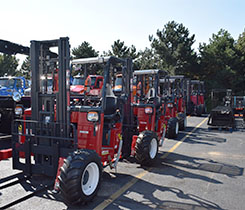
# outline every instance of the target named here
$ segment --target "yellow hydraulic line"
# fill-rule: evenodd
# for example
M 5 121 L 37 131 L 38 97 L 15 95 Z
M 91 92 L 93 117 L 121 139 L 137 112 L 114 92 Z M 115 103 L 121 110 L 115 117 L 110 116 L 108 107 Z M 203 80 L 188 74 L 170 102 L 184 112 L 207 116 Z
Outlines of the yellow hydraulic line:
M 127 190 L 137 182 L 137 181 L 148 173 L 149 173 L 151 169 L 150 167 L 149 171 L 144 171 L 139 174 L 126 184 L 123 186 L 117 191 L 113 194 L 107 199 L 105 200 L 96 207 L 95 206 L 94 210 L 101 210 L 105 208 L 109 205 L 115 200 L 119 197 Z M 189 132 L 177 143 L 166 153 L 159 158 L 163 159 L 166 158 L 169 154 L 173 152 L 178 146 L 194 132 L 206 121 L 207 121 L 208 118 L 205 118 L 205 119 Z

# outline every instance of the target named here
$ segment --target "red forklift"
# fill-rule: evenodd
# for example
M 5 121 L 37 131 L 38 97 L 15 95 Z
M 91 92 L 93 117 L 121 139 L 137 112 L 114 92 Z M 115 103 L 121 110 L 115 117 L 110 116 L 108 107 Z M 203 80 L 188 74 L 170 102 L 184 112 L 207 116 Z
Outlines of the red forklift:
M 72 68 L 72 72 L 74 72 L 73 80 L 70 88 L 71 94 L 82 94 L 85 90 L 85 86 L 88 86 L 88 82 L 90 85 L 90 94 L 95 94 L 95 95 L 99 94 L 101 89 L 102 89 L 103 83 L 103 76 L 97 74 L 96 69 L 98 64 L 90 62 L 92 63 L 89 64 L 85 63 L 84 59 L 73 59 L 71 62 Z
M 179 124 L 179 130 L 184 131 L 187 125 L 186 111 L 187 93 L 187 79 L 182 75 L 176 75 L 174 76 L 170 76 L 171 89 L 173 93 L 172 94 L 174 95 L 176 107 L 177 109 L 177 114 L 176 114 Z
M 187 88 L 188 94 L 187 102 L 188 100 L 187 107 L 187 114 L 191 115 L 195 115 L 200 116 L 205 113 L 206 113 L 206 109 L 204 99 L 205 90 L 204 87 L 204 82 L 199 80 L 190 80 L 189 79 Z
M 138 70 L 134 71 L 134 82 L 136 83 L 131 85 L 131 89 L 133 92 L 136 88 L 133 100 L 134 126 L 134 132 L 133 141 L 131 149 L 132 153 L 136 158 L 140 162 L 150 165 L 155 158 L 158 151 L 158 146 L 162 145 L 165 137 L 166 127 L 164 120 L 162 106 L 162 101 L 161 97 L 159 93 L 159 84 L 160 78 L 166 75 L 165 71 L 153 69 L 154 70 Z
M 245 96 L 234 96 L 232 97 L 232 101 L 231 103 L 235 118 L 236 117 L 240 117 L 245 118 L 244 114 L 245 112 Z
M 166 137 L 169 138 L 177 138 L 179 131 L 179 121 L 177 117 L 178 105 L 177 103 L 178 101 L 176 96 L 177 94 L 176 90 L 171 82 L 171 76 L 167 75 L 164 78 L 160 79 L 160 90 L 162 101 L 163 110 L 163 114 L 165 122 L 166 128 Z
M 101 96 L 89 94 L 90 90 L 90 86 L 85 87 L 86 90 L 84 94 L 74 96 L 70 94 L 70 59 L 69 38 L 61 38 L 57 40 L 43 41 L 31 41 L 31 59 L 32 81 L 31 95 L 32 99 L 31 109 L 25 111 L 24 120 L 17 120 L 13 122 L 12 143 L 12 148 L 13 168 L 21 170 L 26 174 L 30 176 L 34 174 L 43 174 L 52 177 L 55 181 L 54 185 L 56 189 L 60 191 L 63 198 L 67 203 L 73 204 L 87 202 L 91 200 L 96 194 L 101 180 L 102 167 L 109 166 L 115 169 L 122 152 L 124 152 L 128 149 L 127 144 L 131 144 L 132 136 L 131 132 L 132 122 L 131 118 L 130 83 L 132 64 L 131 59 L 121 59 L 113 57 L 84 59 L 84 63 L 98 62 L 103 68 L 104 80 L 101 92 Z M 53 75 L 58 67 L 58 90 L 54 92 L 47 91 L 47 87 L 41 87 L 42 83 L 40 81 L 40 76 Z M 121 95 L 115 96 L 112 90 L 116 77 L 116 72 L 120 67 L 124 80 Z M 51 48 L 58 48 L 58 54 L 51 53 Z M 78 99 L 75 103 L 73 99 Z

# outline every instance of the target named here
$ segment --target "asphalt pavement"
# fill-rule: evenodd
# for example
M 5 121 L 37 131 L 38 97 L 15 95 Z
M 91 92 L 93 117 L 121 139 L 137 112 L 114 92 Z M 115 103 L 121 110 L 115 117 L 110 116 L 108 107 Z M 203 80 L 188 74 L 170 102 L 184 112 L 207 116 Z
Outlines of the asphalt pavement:
M 59 194 L 55 194 L 50 190 L 41 191 L 34 195 L 32 194 L 35 190 L 40 189 L 48 184 L 49 180 L 39 176 L 33 177 L 31 181 L 25 180 L 19 184 L 3 188 L 10 182 L 22 179 L 23 175 L 19 171 L 11 169 L 12 159 L 0 161 L 0 207 L 17 200 L 18 202 L 12 204 L 9 209 L 105 209 L 160 209 L 173 210 L 180 209 L 189 210 L 218 209 L 245 210 L 245 177 L 244 173 L 245 163 L 245 131 L 241 128 L 232 132 L 228 130 L 208 129 L 206 117 L 189 117 L 186 130 L 180 133 L 177 139 L 166 139 L 162 147 L 160 147 L 158 157 L 156 163 L 150 167 L 144 168 L 137 164 L 134 158 L 127 160 L 120 161 L 116 171 L 106 168 L 103 174 L 101 185 L 98 194 L 93 201 L 84 206 L 68 206 L 62 202 Z M 26 196 L 26 198 L 18 201 L 22 196 Z

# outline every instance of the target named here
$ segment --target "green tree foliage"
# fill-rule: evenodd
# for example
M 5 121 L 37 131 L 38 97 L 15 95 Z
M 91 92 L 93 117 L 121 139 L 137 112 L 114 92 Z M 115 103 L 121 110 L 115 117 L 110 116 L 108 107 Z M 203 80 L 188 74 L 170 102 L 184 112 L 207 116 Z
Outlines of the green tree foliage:
M 159 67 L 157 66 L 161 66 L 161 60 L 154 54 L 152 49 L 146 47 L 144 51 L 139 51 L 138 57 L 133 64 L 139 68 L 137 69 L 155 69 Z M 135 64 L 136 62 L 136 65 Z
M 156 37 L 150 36 L 149 38 L 152 47 L 154 51 L 154 54 L 158 55 L 159 59 L 162 61 L 157 64 L 160 64 L 159 68 L 166 70 L 171 74 L 183 74 L 187 76 L 191 76 L 195 73 L 197 66 L 197 56 L 192 47 L 194 41 L 195 35 L 190 35 L 189 30 L 182 25 L 184 24 L 179 24 L 174 21 L 171 21 L 166 24 L 162 30 L 157 30 Z
M 235 46 L 236 48 L 239 59 L 238 66 L 237 64 L 236 74 L 237 74 L 236 78 L 234 82 L 235 82 L 235 86 L 236 92 L 240 93 L 241 95 L 245 95 L 245 31 L 241 34 L 240 34 Z
M 18 70 L 17 71 L 15 75 L 18 76 L 23 76 L 27 79 L 30 79 L 31 77 L 31 72 L 30 61 L 30 57 L 28 56 L 23 62 L 20 69 Z
M 112 50 L 109 50 L 109 52 L 105 54 L 110 55 L 112 55 L 120 58 L 124 58 L 131 57 L 133 60 L 137 58 L 138 56 L 138 54 L 135 46 L 133 45 L 130 47 L 126 46 L 124 43 L 124 41 L 120 41 L 120 39 L 119 39 L 115 41 L 114 41 L 113 45 L 111 45 Z
M 85 58 L 98 57 L 99 55 L 99 51 L 96 51 L 88 42 L 84 41 L 83 43 L 76 48 L 73 48 L 72 50 L 72 54 L 74 59 Z M 82 75 L 95 74 L 101 74 L 102 72 L 102 67 L 98 64 L 94 64 L 90 66 L 87 66 L 87 70 L 83 69 L 78 70 L 80 68 L 79 65 L 76 67 L 74 68 L 78 69 L 75 71 L 72 71 L 72 76 L 74 76 L 78 74 L 78 73 Z
M 13 56 L 5 54 L 1 55 L 0 53 L 0 76 L 4 76 L 6 75 L 11 76 L 15 75 L 16 70 L 18 65 L 18 61 L 15 56 Z
M 73 48 L 72 51 L 72 55 L 73 55 L 75 59 L 82 58 L 97 57 L 99 52 L 94 49 L 93 48 L 88 42 L 84 41 L 83 43 L 76 48 Z
M 201 65 L 200 77 L 206 81 L 206 86 L 208 89 L 219 88 L 229 88 L 234 89 L 234 81 L 236 74 L 236 68 L 238 64 L 238 58 L 235 47 L 235 41 L 228 32 L 228 31 L 221 29 L 217 34 L 213 34 L 211 39 L 209 40 L 210 44 L 200 44 L 199 48 L 200 56 L 200 67 Z

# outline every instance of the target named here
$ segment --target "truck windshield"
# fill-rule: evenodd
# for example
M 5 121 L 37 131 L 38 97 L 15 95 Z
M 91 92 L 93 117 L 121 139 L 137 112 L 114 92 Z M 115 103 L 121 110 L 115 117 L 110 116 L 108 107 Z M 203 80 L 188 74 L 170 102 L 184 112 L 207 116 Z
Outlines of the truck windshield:
M 115 82 L 115 86 L 117 86 L 122 85 L 122 77 L 117 77 Z
M 6 78 L 7 79 L 0 79 L 0 86 L 4 87 L 13 88 L 14 87 L 14 83 L 15 83 L 14 79 L 10 79 Z
M 91 77 L 91 86 L 93 87 L 94 86 L 96 81 L 96 77 Z
M 84 85 L 85 81 L 84 78 L 77 78 L 75 77 L 73 81 L 72 85 Z

